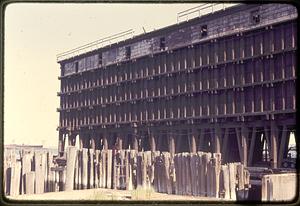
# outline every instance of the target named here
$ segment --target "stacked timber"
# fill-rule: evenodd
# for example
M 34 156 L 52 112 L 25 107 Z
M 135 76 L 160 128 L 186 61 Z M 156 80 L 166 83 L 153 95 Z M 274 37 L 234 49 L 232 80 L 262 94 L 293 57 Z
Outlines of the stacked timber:
M 140 187 L 146 188 L 153 187 L 155 191 L 162 193 L 182 195 L 187 195 L 218 198 L 233 200 L 246 197 L 249 186 L 249 173 L 241 163 L 232 163 L 221 165 L 221 153 L 209 153 L 203 152 L 189 153 L 185 152 L 172 155 L 168 152 L 150 151 L 137 152 L 136 150 L 96 150 L 84 148 L 78 149 L 74 146 L 67 146 L 66 153 L 65 165 L 60 163 L 59 166 L 53 164 L 53 156 L 48 152 L 23 152 L 19 161 L 14 155 L 9 155 L 10 161 L 5 161 L 5 189 L 7 195 L 32 194 L 56 191 L 65 191 L 98 188 L 102 188 L 130 190 Z
M 4 156 L 4 194 L 10 196 L 14 196 L 24 194 L 35 194 L 39 193 L 59 191 L 59 184 L 64 184 L 63 176 L 59 179 L 59 173 L 63 174 L 64 168 L 60 168 L 60 171 L 56 170 L 56 167 L 53 162 L 53 153 L 46 151 L 42 151 L 24 150 L 20 151 L 19 157 L 16 156 L 16 151 L 11 150 L 9 151 L 5 151 Z

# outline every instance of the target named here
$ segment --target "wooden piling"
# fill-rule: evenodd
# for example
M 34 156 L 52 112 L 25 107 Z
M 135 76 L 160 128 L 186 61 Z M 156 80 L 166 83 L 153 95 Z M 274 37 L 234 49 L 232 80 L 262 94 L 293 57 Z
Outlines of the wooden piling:
M 235 189 L 236 185 L 236 171 L 235 164 L 233 163 L 229 163 L 229 178 L 230 194 L 230 199 L 232 200 L 236 200 L 236 193 Z
M 44 166 L 42 160 L 42 152 L 37 152 L 37 150 L 34 154 L 35 166 L 35 184 L 35 193 L 38 194 L 44 193 L 44 172 L 43 168 Z
M 88 149 L 86 148 L 82 148 L 82 162 L 81 183 L 81 189 L 87 189 L 88 183 Z
M 112 150 L 107 150 L 107 172 L 106 170 L 107 178 L 107 188 L 111 189 L 112 187 L 112 157 L 113 159 L 112 154 Z
M 31 171 L 33 172 L 29 172 L 25 173 L 25 194 L 34 194 L 35 192 L 35 172 Z
M 90 147 L 88 154 L 88 158 L 89 156 L 88 161 L 89 159 L 88 163 L 89 161 L 88 169 L 89 173 L 88 171 L 88 188 L 92 189 L 93 187 L 94 189 L 94 149 L 91 149 Z
M 67 157 L 66 174 L 67 176 L 65 184 L 65 189 L 66 191 L 70 191 L 74 189 L 74 184 L 75 168 L 76 156 L 77 152 L 77 148 L 74 146 L 68 146 L 67 149 Z

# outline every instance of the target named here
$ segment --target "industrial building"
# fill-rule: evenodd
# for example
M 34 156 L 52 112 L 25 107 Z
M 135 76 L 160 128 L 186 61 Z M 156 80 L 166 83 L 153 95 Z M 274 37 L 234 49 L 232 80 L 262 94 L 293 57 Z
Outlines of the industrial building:
M 62 156 L 65 144 L 74 145 L 77 138 L 81 148 L 108 149 L 127 149 L 168 151 L 172 154 L 187 151 L 192 152 L 199 151 L 221 153 L 223 162 L 241 161 L 245 166 L 267 165 L 273 168 L 280 167 L 287 152 L 289 133 L 296 129 L 296 92 L 297 10 L 294 6 L 286 4 L 240 4 L 233 7 L 216 11 L 176 24 L 85 52 L 79 52 L 97 42 L 63 53 L 57 57 L 61 72 L 60 79 L 61 91 L 57 93 L 60 99 L 59 117 L 59 151 Z M 132 33 L 129 31 L 100 40 L 101 44 L 123 35 Z

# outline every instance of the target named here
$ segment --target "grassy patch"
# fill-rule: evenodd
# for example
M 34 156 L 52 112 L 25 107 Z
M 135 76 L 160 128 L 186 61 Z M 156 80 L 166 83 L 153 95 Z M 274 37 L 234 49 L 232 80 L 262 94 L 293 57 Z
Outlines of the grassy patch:
M 136 189 L 131 191 L 131 199 L 134 200 L 150 200 L 151 198 L 151 197 L 155 191 L 153 187 L 149 186 L 151 187 L 146 187 L 138 186 Z
M 116 200 L 118 199 L 117 196 L 113 195 L 115 194 L 110 194 L 104 193 L 97 191 L 99 192 L 93 192 L 95 193 L 88 198 L 91 200 Z

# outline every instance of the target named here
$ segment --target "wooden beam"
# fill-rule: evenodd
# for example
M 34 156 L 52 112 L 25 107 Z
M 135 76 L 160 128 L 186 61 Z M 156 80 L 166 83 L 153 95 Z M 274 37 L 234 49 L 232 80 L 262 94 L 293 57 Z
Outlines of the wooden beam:
M 189 149 L 191 153 L 195 153 L 197 152 L 196 141 L 196 132 L 198 132 L 194 129 L 190 129 L 192 130 L 187 130 L 191 132 L 192 133 L 188 134 L 189 144 Z
M 175 135 L 171 133 L 171 134 L 168 135 L 169 150 L 170 153 L 172 157 L 175 155 L 175 139 L 173 135 Z
M 247 166 L 247 162 L 248 158 L 247 159 L 248 151 L 248 139 L 249 131 L 248 129 L 244 124 L 241 129 L 241 138 L 242 154 L 242 161 L 241 161 L 244 166 Z
M 281 167 L 282 166 L 282 162 L 284 157 L 284 153 L 286 148 L 285 149 L 287 138 L 287 127 L 285 124 L 283 127 L 281 138 L 279 150 L 278 155 L 278 167 Z
M 214 144 L 214 153 L 220 153 L 221 151 L 221 146 L 220 142 L 221 136 L 221 130 L 219 126 L 216 126 L 214 130 L 214 133 L 211 134 L 214 134 L 213 140 Z
M 224 138 L 222 144 L 222 151 L 221 149 L 222 158 L 223 164 L 224 162 L 227 158 L 227 150 L 228 138 L 229 128 L 225 128 L 224 134 Z
M 271 143 L 271 153 L 270 157 L 271 165 L 272 168 L 276 168 L 278 167 L 277 163 L 278 157 L 278 131 L 277 127 L 275 123 L 275 121 L 271 121 L 270 141 Z
M 235 128 L 237 141 L 239 154 L 240 158 L 240 161 L 244 160 L 243 159 L 242 147 L 241 143 L 241 139 L 239 138 L 241 138 L 241 134 L 240 133 L 239 128 L 235 127 L 237 128 Z
M 248 155 L 248 166 L 252 166 L 253 155 L 254 149 L 256 138 L 256 127 L 253 127 L 252 132 L 250 147 Z

